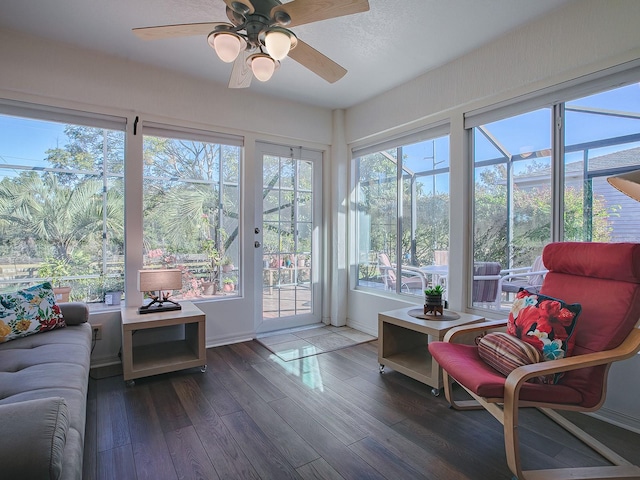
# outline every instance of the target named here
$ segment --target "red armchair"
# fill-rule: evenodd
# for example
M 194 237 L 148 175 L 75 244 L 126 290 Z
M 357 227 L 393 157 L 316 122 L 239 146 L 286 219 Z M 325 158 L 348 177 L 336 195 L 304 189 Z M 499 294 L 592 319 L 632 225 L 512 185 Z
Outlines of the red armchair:
M 607 373 L 612 362 L 629 358 L 640 351 L 640 244 L 622 243 L 612 244 L 567 242 L 547 245 L 543 253 L 544 264 L 549 269 L 539 293 L 583 306 L 574 330 L 575 344 L 572 355 L 565 358 L 518 367 L 505 377 L 482 360 L 477 352 L 479 347 L 455 343 L 456 337 L 474 331 L 479 333 L 506 325 L 506 320 L 481 323 L 451 330 L 442 342 L 433 342 L 428 345 L 431 354 L 443 368 L 446 398 L 455 409 L 485 408 L 503 424 L 507 463 L 518 480 L 544 479 L 611 478 L 640 478 L 640 469 L 576 427 L 553 410 L 594 411 L 601 407 L 605 399 Z M 518 409 L 524 407 L 536 407 L 610 461 L 613 466 L 565 469 L 522 471 L 518 437 Z M 452 396 L 451 381 L 459 383 L 475 400 L 457 401 Z M 561 372 L 565 372 L 557 384 L 530 383 L 527 379 Z

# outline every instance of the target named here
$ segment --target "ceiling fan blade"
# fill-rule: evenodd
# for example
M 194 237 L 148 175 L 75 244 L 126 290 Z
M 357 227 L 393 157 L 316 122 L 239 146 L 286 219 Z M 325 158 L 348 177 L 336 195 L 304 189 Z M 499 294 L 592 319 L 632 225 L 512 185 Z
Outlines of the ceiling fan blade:
M 253 75 L 252 71 L 247 62 L 249 52 L 245 50 L 240 54 L 234 62 L 228 86 L 230 88 L 247 88 L 250 86 Z
M 238 12 L 238 8 L 234 8 L 234 4 L 239 4 L 240 6 L 244 6 L 246 9 L 246 14 L 250 14 L 254 13 L 255 9 L 252 3 L 248 0 L 224 0 L 224 3 L 231 9 Z
M 301 40 L 298 40 L 297 46 L 290 51 L 288 56 L 330 83 L 333 83 L 342 78 L 347 72 L 347 70 L 310 46 Z
M 288 28 L 319 21 L 352 14 L 364 12 L 369 10 L 369 5 L 368 0 L 293 0 L 293 1 L 274 7 L 271 11 L 271 18 L 274 18 L 275 11 L 285 11 L 291 18 L 291 22 L 286 27 Z
M 213 31 L 216 26 L 223 25 L 233 26 L 232 24 L 224 22 L 208 22 L 202 23 L 181 24 L 158 26 L 135 28 L 132 30 L 135 35 L 144 40 L 151 40 L 186 36 L 207 35 Z

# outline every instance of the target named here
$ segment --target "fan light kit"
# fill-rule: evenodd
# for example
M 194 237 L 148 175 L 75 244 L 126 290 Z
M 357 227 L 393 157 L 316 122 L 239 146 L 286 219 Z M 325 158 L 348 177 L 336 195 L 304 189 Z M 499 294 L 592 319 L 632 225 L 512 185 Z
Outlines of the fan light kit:
M 263 82 L 268 81 L 284 59 L 290 57 L 332 84 L 347 74 L 345 69 L 305 43 L 299 40 L 295 34 L 287 28 L 342 16 L 368 11 L 369 5 L 367 0 L 296 0 L 283 4 L 277 0 L 224 0 L 226 7 L 226 14 L 231 23 L 219 22 L 168 25 L 132 29 L 135 34 L 145 40 L 197 35 L 207 35 L 207 42 L 215 51 L 221 61 L 233 64 L 229 88 L 244 88 L 249 86 L 252 76 Z M 253 75 L 246 75 L 249 70 Z

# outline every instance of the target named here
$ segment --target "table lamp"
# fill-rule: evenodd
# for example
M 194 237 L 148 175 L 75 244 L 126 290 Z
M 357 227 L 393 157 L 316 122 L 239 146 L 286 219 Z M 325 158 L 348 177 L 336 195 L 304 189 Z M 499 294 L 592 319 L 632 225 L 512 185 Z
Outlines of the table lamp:
M 606 178 L 610 184 L 623 193 L 640 202 L 640 170 L 634 171 Z
M 143 292 L 157 292 L 157 294 L 149 293 L 152 300 L 149 304 L 140 306 L 138 310 L 139 314 L 178 310 L 182 308 L 180 304 L 169 299 L 172 290 L 178 290 L 182 289 L 182 275 L 180 269 L 144 269 L 138 271 L 138 291 Z

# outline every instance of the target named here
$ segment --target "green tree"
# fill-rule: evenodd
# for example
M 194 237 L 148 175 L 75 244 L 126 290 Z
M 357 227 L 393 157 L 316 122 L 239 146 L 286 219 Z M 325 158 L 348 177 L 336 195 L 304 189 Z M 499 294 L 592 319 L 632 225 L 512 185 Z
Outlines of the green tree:
M 71 188 L 60 183 L 57 176 L 52 173 L 38 174 L 34 172 L 27 172 L 14 181 L 3 181 L 0 185 L 0 215 L 3 221 L 12 225 L 15 230 L 14 237 L 25 243 L 36 242 L 40 254 L 46 253 L 49 248 L 53 257 L 73 264 L 74 257 L 78 259 L 79 250 L 94 248 L 100 244 L 103 228 L 103 214 L 106 215 L 106 229 L 122 236 L 122 198 L 118 190 L 109 190 L 107 212 L 103 212 L 102 189 L 102 182 L 94 179 L 85 179 Z
M 474 239 L 474 260 L 479 261 L 496 261 L 505 267 L 512 265 L 531 265 L 544 246 L 551 241 L 552 202 L 550 185 L 522 188 L 515 181 L 512 194 L 513 204 L 510 210 L 512 217 L 512 230 L 508 239 L 508 210 L 506 171 L 506 165 L 502 164 L 480 170 L 476 184 L 475 198 Z M 564 197 L 564 241 L 583 241 L 588 240 L 605 242 L 610 240 L 611 227 L 608 218 L 610 214 L 603 198 L 597 197 L 592 199 L 590 212 L 585 212 L 585 203 L 582 189 L 567 186 Z M 538 170 L 546 171 L 547 167 L 540 165 L 533 165 L 523 176 L 527 176 Z M 589 218 L 589 231 L 586 231 L 585 218 Z

